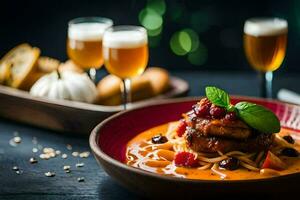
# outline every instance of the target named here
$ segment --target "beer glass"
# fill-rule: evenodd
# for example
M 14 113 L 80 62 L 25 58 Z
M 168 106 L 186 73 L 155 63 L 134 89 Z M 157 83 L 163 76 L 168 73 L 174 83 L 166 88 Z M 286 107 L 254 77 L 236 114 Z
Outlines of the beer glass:
M 131 90 L 130 79 L 143 73 L 145 69 L 148 62 L 148 43 L 147 34 L 146 30 L 142 27 L 138 26 L 115 26 L 106 30 L 103 37 L 103 54 L 105 66 L 109 73 L 117 76 L 122 79 L 122 86 L 121 86 L 123 101 L 124 109 L 126 109 L 127 104 L 131 102 Z
M 265 98 L 272 98 L 272 87 L 273 71 L 279 68 L 283 61 L 285 56 L 287 41 L 288 24 L 286 20 L 277 18 L 253 18 L 247 20 L 244 25 L 244 47 L 246 56 L 248 61 L 253 68 L 259 72 L 261 81 L 261 96 Z
M 96 69 L 100 68 L 103 64 L 102 44 L 102 40 L 103 34 L 105 30 L 113 25 L 113 21 L 107 18 L 97 17 L 80 17 L 82 18 L 77 18 L 70 21 L 68 25 L 67 53 L 70 59 L 85 70 L 88 70 L 90 75 L 91 79 L 95 81 L 96 75 Z

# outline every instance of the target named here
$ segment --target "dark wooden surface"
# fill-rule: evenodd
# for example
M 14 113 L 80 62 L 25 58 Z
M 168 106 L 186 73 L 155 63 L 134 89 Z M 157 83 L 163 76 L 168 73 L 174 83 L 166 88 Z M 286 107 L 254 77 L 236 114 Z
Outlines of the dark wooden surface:
M 71 133 L 60 133 L 33 127 L 10 121 L 0 119 L 0 199 L 41 199 L 45 200 L 52 199 L 99 199 L 103 200 L 128 199 L 140 199 L 139 197 L 123 188 L 114 182 L 97 164 L 92 155 L 87 158 L 78 158 L 71 155 L 72 151 L 89 151 L 88 137 L 76 135 Z M 226 73 L 216 72 L 212 73 L 200 72 L 173 72 L 174 75 L 185 78 L 191 84 L 190 96 L 196 96 L 203 95 L 204 85 L 216 85 L 223 88 L 232 94 L 256 96 L 259 94 L 257 81 L 255 73 Z M 49 160 L 42 160 L 38 158 L 38 163 L 34 164 L 29 164 L 29 158 L 33 156 L 38 157 L 40 151 L 35 154 L 32 151 L 33 146 L 32 141 L 33 136 L 37 138 L 39 144 L 45 147 L 50 147 L 61 151 L 68 154 L 68 158 L 63 160 L 60 156 Z M 300 92 L 300 87 L 298 83 L 300 79 L 300 74 L 280 75 L 279 73 L 275 75 L 274 92 L 283 87 Z M 14 137 L 16 130 L 22 139 L 22 141 L 17 147 L 13 147 L 9 144 L 9 140 Z M 11 169 L 16 164 L 23 172 L 23 174 L 18 175 Z M 71 165 L 71 173 L 68 174 L 63 171 L 63 165 Z M 56 177 L 47 177 L 43 174 L 48 171 L 55 171 Z M 84 162 L 85 166 L 81 168 L 75 168 L 76 162 Z M 86 182 L 78 182 L 77 177 L 84 177 Z M 66 144 L 71 144 L 73 148 L 71 151 L 66 148 Z M 28 116 L 29 119 L 36 116 Z

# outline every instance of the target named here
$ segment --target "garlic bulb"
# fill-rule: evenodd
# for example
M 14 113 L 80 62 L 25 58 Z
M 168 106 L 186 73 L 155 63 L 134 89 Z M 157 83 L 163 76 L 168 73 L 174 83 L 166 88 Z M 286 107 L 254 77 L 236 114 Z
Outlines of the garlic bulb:
M 53 99 L 61 99 L 91 103 L 94 101 L 97 95 L 97 90 L 94 84 L 86 74 L 82 74 L 70 71 L 63 71 L 61 72 L 55 71 L 42 77 L 32 86 L 30 90 L 30 94 L 34 96 L 45 97 Z

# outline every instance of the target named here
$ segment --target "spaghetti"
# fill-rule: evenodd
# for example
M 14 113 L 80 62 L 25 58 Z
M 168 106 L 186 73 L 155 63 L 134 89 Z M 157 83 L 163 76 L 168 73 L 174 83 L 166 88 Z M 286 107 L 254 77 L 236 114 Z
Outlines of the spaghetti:
M 254 153 L 247 153 L 240 151 L 232 151 L 224 153 L 219 151 L 216 153 L 210 153 L 196 152 L 189 148 L 184 137 L 179 137 L 176 133 L 176 129 L 178 125 L 178 122 L 170 122 L 170 123 L 156 127 L 138 135 L 138 136 L 128 143 L 126 155 L 128 165 L 148 171 L 171 176 L 182 177 L 197 179 L 201 178 L 202 179 L 233 179 L 244 178 L 248 179 L 255 178 L 261 178 L 265 176 L 259 172 L 261 164 L 265 157 L 266 152 L 262 151 Z M 192 153 L 197 160 L 198 164 L 196 168 L 186 168 L 174 165 L 174 156 L 180 152 L 187 152 Z M 235 171 L 231 171 L 220 168 L 219 163 L 223 160 L 228 158 L 233 157 L 239 160 L 239 169 Z M 279 173 L 280 174 L 295 172 L 299 172 L 300 164 L 299 159 L 292 159 L 288 162 L 292 165 L 289 170 L 285 170 Z M 162 144 L 153 144 L 151 138 L 158 133 L 159 133 L 166 137 L 168 141 Z M 278 145 L 274 145 L 274 149 L 278 148 L 278 146 L 292 146 L 284 140 L 283 140 L 281 136 L 277 135 L 274 141 Z M 236 173 L 239 177 L 234 176 Z

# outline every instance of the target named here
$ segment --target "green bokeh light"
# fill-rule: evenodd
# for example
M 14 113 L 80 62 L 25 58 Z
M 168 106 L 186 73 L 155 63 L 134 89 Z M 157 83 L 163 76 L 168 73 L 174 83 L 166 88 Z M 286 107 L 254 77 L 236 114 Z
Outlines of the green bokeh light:
M 191 47 L 189 51 L 193 52 L 194 51 L 198 48 L 199 44 L 199 39 L 198 35 L 194 30 L 190 29 L 184 29 L 183 31 L 187 33 L 189 35 L 191 42 Z
M 181 56 L 186 55 L 187 53 L 187 52 L 182 46 L 180 43 L 179 36 L 180 36 L 180 32 L 175 32 L 172 36 L 170 42 L 170 47 L 174 54 Z
M 198 48 L 194 51 L 189 53 L 187 58 L 190 63 L 194 65 L 200 66 L 206 63 L 208 56 L 207 49 L 200 41 L 199 44 Z
M 149 8 L 146 8 L 141 11 L 139 15 L 139 20 L 140 22 L 146 29 L 151 30 L 156 30 L 160 28 L 162 26 L 163 22 L 162 16 L 161 16 L 155 11 Z
M 148 0 L 147 5 L 146 7 L 155 11 L 157 14 L 162 15 L 165 13 L 166 9 L 166 4 L 164 0 Z
M 199 41 L 198 34 L 194 31 L 191 29 L 184 29 L 182 30 L 177 32 L 172 35 L 170 42 L 170 46 L 173 52 L 177 55 L 184 55 L 190 52 L 196 51 L 197 48 L 198 50 L 199 45 Z
M 180 31 L 178 36 L 179 44 L 185 52 L 189 52 L 190 51 L 192 47 L 192 43 L 190 35 L 186 32 L 184 31 Z
M 160 35 L 163 29 L 163 27 L 161 26 L 157 29 L 152 30 L 148 29 L 147 32 L 150 37 L 154 37 Z

